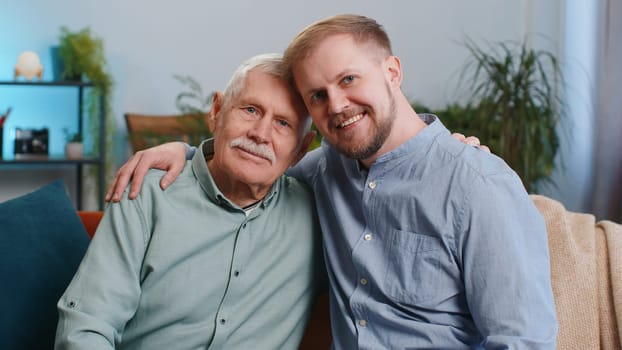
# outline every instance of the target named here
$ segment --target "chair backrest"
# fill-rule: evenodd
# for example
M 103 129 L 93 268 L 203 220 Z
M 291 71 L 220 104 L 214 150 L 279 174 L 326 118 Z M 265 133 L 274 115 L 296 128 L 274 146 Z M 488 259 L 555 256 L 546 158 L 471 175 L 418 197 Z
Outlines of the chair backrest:
M 182 141 L 192 145 L 196 145 L 204 139 L 211 137 L 207 123 L 207 114 L 163 115 L 150 115 L 131 113 L 127 113 L 124 115 L 132 148 L 134 152 L 169 141 Z

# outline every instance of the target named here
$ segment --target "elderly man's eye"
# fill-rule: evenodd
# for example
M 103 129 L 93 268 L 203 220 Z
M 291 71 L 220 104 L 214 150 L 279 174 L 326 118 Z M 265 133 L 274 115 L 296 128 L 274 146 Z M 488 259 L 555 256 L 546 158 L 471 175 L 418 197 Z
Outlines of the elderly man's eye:
M 277 124 L 280 126 L 285 127 L 289 127 L 290 125 L 288 121 L 280 119 L 282 120 L 277 120 Z
M 252 106 L 248 106 L 246 107 L 245 108 L 246 112 L 250 113 L 251 114 L 257 114 L 258 112 L 256 108 Z

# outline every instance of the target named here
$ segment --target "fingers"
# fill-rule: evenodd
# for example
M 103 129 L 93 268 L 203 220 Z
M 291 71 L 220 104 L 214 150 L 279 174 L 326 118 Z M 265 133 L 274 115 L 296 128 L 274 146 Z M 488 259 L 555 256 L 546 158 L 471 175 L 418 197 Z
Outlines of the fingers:
M 480 141 L 477 137 L 473 136 L 468 136 L 470 137 L 466 137 L 462 142 L 472 146 L 476 146 L 476 147 L 480 145 Z
M 480 142 L 479 138 L 472 136 L 467 137 L 464 135 L 460 133 L 452 133 L 452 137 L 463 143 L 476 147 L 486 152 L 491 153 L 489 147 L 485 145 L 481 145 Z
M 138 152 L 129 159 L 116 173 L 111 186 L 107 192 L 105 197 L 105 201 L 109 202 L 110 201 L 116 202 L 120 201 L 122 194 L 130 180 L 131 180 L 133 171 L 140 158 L 140 152 Z
M 160 187 L 164 190 L 173 182 L 174 182 L 181 172 L 183 168 L 184 163 L 180 163 L 178 164 L 174 164 L 170 167 L 162 178 L 160 182 Z
M 112 182 L 105 195 L 105 201 L 107 202 L 111 201 L 113 195 L 117 180 L 118 172 L 115 175 L 115 177 Z
M 133 166 L 133 171 L 131 175 L 131 183 L 130 192 L 128 198 L 131 199 L 135 199 L 139 193 L 145 176 L 149 170 L 153 162 L 148 160 L 150 159 L 147 153 L 141 153 L 138 158 L 137 162 L 135 166 Z M 128 181 L 130 180 L 128 177 Z
M 166 189 L 170 184 L 174 182 L 183 169 L 185 162 L 186 145 L 180 142 L 167 143 L 144 150 L 136 152 L 117 172 L 110 188 L 105 197 L 105 201 L 110 201 L 117 202 L 121 200 L 123 192 L 127 187 L 129 182 L 132 181 L 128 198 L 135 199 L 139 194 L 144 179 L 150 168 L 162 169 L 167 171 L 161 180 L 160 185 L 162 189 Z
M 491 152 L 488 146 L 480 144 L 480 141 L 477 137 L 473 136 L 468 136 L 470 137 L 466 137 L 463 142 L 469 145 L 476 147 L 481 150 L 486 152 L 491 153 Z
M 463 142 L 464 144 L 465 137 L 466 139 L 465 135 L 464 135 L 460 133 L 455 132 L 454 134 L 453 132 L 451 136 L 458 140 L 459 141 Z
M 491 152 L 488 146 L 484 145 L 479 145 L 478 147 L 479 149 L 489 153 L 491 153 Z
M 456 139 L 461 142 L 472 146 L 476 146 L 476 147 L 480 145 L 480 141 L 477 137 L 473 136 L 466 137 L 466 136 L 460 133 L 453 133 L 452 136 Z

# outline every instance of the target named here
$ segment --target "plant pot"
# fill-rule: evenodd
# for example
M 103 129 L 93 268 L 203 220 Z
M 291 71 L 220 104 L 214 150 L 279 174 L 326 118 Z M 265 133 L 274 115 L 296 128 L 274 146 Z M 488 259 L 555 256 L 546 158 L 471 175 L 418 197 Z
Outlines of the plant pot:
M 83 143 L 79 142 L 70 142 L 65 145 L 65 154 L 67 159 L 78 159 L 83 158 Z

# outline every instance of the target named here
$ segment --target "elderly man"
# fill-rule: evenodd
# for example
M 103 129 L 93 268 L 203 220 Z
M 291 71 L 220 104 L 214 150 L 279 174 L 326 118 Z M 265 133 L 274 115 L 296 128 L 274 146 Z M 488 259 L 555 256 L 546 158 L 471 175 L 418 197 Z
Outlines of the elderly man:
M 208 122 L 215 139 L 203 142 L 192 159 L 188 161 L 175 184 L 163 193 L 157 186 L 162 172 L 152 171 L 145 177 L 142 195 L 130 202 L 127 198 L 107 206 L 104 217 L 77 273 L 58 304 L 59 314 L 56 349 L 296 349 L 302 336 L 310 311 L 325 274 L 320 255 L 320 235 L 311 193 L 295 179 L 283 175 L 284 171 L 303 156 L 313 136 L 304 105 L 291 91 L 281 75 L 281 59 L 279 55 L 261 55 L 250 59 L 237 70 L 223 93 L 215 95 Z

